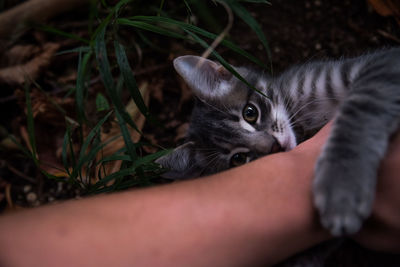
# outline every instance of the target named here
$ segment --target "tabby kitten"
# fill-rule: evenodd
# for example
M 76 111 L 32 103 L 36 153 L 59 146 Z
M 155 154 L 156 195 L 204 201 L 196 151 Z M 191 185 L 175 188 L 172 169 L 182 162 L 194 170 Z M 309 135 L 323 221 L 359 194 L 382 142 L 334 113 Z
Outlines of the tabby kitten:
M 186 143 L 178 147 L 171 153 L 157 161 L 169 171 L 163 176 L 176 179 L 183 179 L 211 174 L 242 164 L 271 153 L 291 150 L 298 144 L 311 136 L 335 116 L 335 120 L 330 136 L 316 165 L 313 186 L 314 203 L 320 213 L 322 224 L 335 235 L 352 234 L 359 230 L 364 219 L 370 214 L 375 192 L 377 172 L 381 160 L 385 154 L 390 136 L 398 127 L 400 111 L 400 48 L 394 48 L 365 55 L 360 57 L 330 61 L 319 61 L 293 67 L 274 78 L 263 73 L 244 67 L 235 68 L 238 73 L 265 95 L 258 93 L 244 84 L 218 63 L 195 56 L 183 56 L 174 60 L 174 67 L 192 89 L 197 98 L 187 136 Z

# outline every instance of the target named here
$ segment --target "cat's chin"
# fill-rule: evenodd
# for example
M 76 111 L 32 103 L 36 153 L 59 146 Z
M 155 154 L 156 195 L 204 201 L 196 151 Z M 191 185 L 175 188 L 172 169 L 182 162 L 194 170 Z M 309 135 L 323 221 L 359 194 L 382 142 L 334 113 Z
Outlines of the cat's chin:
M 291 133 L 286 136 L 275 137 L 277 140 L 281 148 L 281 151 L 286 152 L 291 150 L 295 147 L 297 146 L 296 140 L 295 136 L 293 132 L 289 132 Z
M 296 140 L 293 134 L 293 136 L 288 135 L 285 139 L 281 140 L 279 140 L 280 146 L 282 147 L 282 151 L 286 152 L 292 150 L 297 145 Z

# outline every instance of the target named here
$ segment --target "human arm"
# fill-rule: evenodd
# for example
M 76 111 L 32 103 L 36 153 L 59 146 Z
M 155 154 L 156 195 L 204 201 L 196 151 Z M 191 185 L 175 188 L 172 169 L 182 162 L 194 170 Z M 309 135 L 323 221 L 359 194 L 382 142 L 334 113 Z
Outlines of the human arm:
M 211 177 L 150 188 L 62 203 L 0 217 L 0 266 L 133 266 L 239 266 L 270 265 L 329 238 L 328 234 L 319 226 L 318 217 L 312 205 L 311 184 L 314 165 L 320 150 L 329 133 L 329 126 L 318 133 L 315 137 L 287 153 L 274 154 L 238 168 Z M 399 179 L 389 170 L 396 165 L 396 158 L 400 157 L 400 138 L 397 139 L 397 146 L 384 162 L 383 172 L 386 168 L 389 173 L 381 173 L 378 186 L 377 202 L 372 219 L 377 213 L 382 228 L 364 229 L 357 240 L 367 245 L 373 240 L 377 244 L 386 244 L 384 249 L 392 250 L 400 247 L 397 243 L 399 239 L 393 238 L 389 244 L 386 240 L 400 225 L 396 212 L 382 212 L 386 210 L 393 211 L 400 205 L 399 194 L 394 193 L 398 202 L 391 202 L 391 195 L 386 193 L 388 183 L 392 188 L 399 187 Z
M 397 133 L 392 139 L 391 143 L 386 156 L 382 163 L 380 168 L 376 194 L 376 198 L 374 203 L 372 216 L 366 222 L 361 232 L 354 237 L 356 241 L 357 241 L 364 246 L 374 250 L 397 253 L 400 253 L 400 133 Z
M 293 152 L 276 154 L 211 177 L 145 189 L 66 202 L 0 217 L 0 266 L 120 266 L 124 265 L 145 266 L 252 266 L 262 264 L 272 264 L 328 238 L 327 233 L 320 228 L 311 201 L 311 180 L 314 162 L 318 154 L 313 150 L 318 150 L 323 140 L 315 140 L 310 144 L 315 147 L 302 150 L 301 146 Z

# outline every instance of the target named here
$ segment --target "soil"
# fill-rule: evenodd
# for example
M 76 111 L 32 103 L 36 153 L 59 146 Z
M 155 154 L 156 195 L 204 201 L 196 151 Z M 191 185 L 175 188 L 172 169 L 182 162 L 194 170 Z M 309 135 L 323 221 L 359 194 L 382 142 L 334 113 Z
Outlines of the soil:
M 303 1 L 273 0 L 272 5 L 246 4 L 246 6 L 261 25 L 270 46 L 273 74 L 279 73 L 290 65 L 315 59 L 336 58 L 344 56 L 353 56 L 384 47 L 400 45 L 400 26 L 393 17 L 381 17 L 363 0 L 347 0 L 341 1 L 327 0 Z M 169 52 L 158 52 L 148 49 L 142 51 L 143 60 L 136 64 L 132 64 L 139 84 L 146 82 L 152 89 L 149 106 L 150 110 L 164 127 L 159 127 L 146 123 L 143 129 L 144 137 L 163 147 L 173 147 L 182 142 L 193 102 L 191 94 L 172 68 L 172 59 L 180 55 L 189 54 L 202 54 L 202 48 L 186 42 L 179 42 L 172 39 L 158 39 L 153 42 Z M 33 163 L 20 156 L 0 149 L 0 212 L 11 209 L 10 204 L 14 207 L 29 207 L 79 196 L 80 192 L 67 184 L 47 179 L 38 173 Z M 15 92 L 15 87 L 7 85 L 0 93 L 0 124 L 10 133 L 21 136 L 20 124 L 25 124 L 24 109 L 20 98 Z M 270 60 L 256 35 L 239 18 L 235 18 L 234 25 L 229 36 L 238 45 L 269 65 Z M 64 64 L 52 63 L 50 70 L 44 71 L 36 81 L 53 94 L 65 93 L 62 88 L 54 85 L 59 76 L 65 77 L 76 71 L 77 61 L 76 55 L 66 55 L 58 60 Z M 61 43 L 64 49 L 75 47 L 62 39 L 36 30 L 31 31 L 21 38 L 21 43 L 26 44 L 52 41 L 57 43 Z M 72 14 L 66 14 L 51 21 L 52 25 L 66 29 L 76 29 L 78 35 L 80 27 L 85 21 L 71 21 Z M 390 258 L 386 255 L 379 254 L 351 245 L 358 256 L 366 253 L 373 256 L 370 266 L 382 266 L 381 263 Z M 251 65 L 248 60 L 220 47 L 218 52 L 233 65 Z M 226 17 L 222 8 L 214 10 L 219 16 Z M 75 15 L 88 16 L 84 12 Z M 92 81 L 98 87 L 98 81 Z M 124 41 L 129 44 L 130 39 Z M 339 264 L 330 266 L 343 266 Z M 199 25 L 207 28 L 207 25 Z

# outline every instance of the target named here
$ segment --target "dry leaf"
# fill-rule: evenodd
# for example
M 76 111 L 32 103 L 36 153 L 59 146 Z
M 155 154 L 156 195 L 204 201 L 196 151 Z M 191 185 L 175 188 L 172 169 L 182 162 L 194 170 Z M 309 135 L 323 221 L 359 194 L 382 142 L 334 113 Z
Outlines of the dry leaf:
M 40 52 L 40 48 L 38 46 L 34 45 L 16 45 L 11 48 L 11 49 L 7 50 L 3 56 L 2 62 L 3 66 L 12 66 L 24 63 L 27 60 L 31 59 L 32 57 Z
M 52 57 L 59 47 L 59 44 L 55 43 L 48 43 L 43 46 L 41 53 L 35 56 L 34 58 L 23 64 L 13 66 L 0 69 L 0 82 L 11 84 L 23 84 L 27 77 L 33 80 L 36 79 L 43 68 L 49 65 Z
M 373 7 L 376 12 L 382 16 L 394 16 L 398 23 L 400 24 L 400 1 L 396 0 L 368 0 L 369 4 Z

